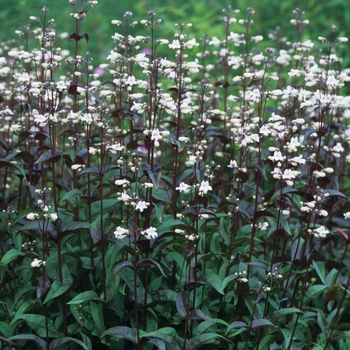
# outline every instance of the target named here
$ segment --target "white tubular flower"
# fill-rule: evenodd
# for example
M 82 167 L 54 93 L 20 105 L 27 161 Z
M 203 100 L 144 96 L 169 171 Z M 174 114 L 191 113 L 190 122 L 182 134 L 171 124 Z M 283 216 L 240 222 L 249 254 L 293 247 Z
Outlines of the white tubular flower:
M 282 156 L 282 153 L 280 151 L 276 150 L 273 155 L 274 156 L 269 156 L 268 158 L 273 161 L 277 162 L 282 161 L 284 160 L 284 156 Z
M 121 195 L 121 197 L 118 197 L 118 200 L 120 200 L 124 202 L 128 202 L 131 198 L 126 192 L 123 192 Z
M 84 165 L 82 164 L 73 164 L 71 167 L 72 170 L 79 170 L 80 168 L 84 168 Z
M 238 165 L 236 161 L 237 160 L 230 160 L 230 164 L 226 166 L 233 169 L 238 169 Z
M 128 185 L 130 182 L 128 180 L 124 179 L 119 179 L 115 181 L 115 185 L 120 186 Z
M 123 228 L 120 226 L 118 226 L 114 232 L 115 238 L 119 239 L 123 239 L 123 238 L 127 237 L 127 236 L 129 232 L 128 230 Z
M 159 145 L 159 141 L 162 137 L 161 133 L 160 133 L 159 129 L 154 129 L 153 131 L 152 129 L 151 140 L 155 141 L 154 142 L 154 144 L 157 148 Z
M 208 181 L 204 181 L 204 179 L 201 183 L 199 190 L 199 192 L 202 192 L 203 194 L 207 194 L 207 192 L 212 190 L 212 187 L 210 186 Z
M 35 258 L 34 259 L 31 264 L 32 267 L 39 267 L 46 264 L 45 263 L 45 262 L 39 259 Z
M 146 208 L 147 210 L 147 203 L 144 201 L 139 201 L 136 205 L 136 210 L 140 210 L 138 211 L 143 212 Z
M 108 150 L 113 154 L 115 154 L 119 151 L 123 151 L 124 147 L 124 145 L 123 147 L 120 143 L 116 143 L 118 144 L 112 145 L 107 146 Z
M 152 227 L 151 227 L 146 230 L 142 232 L 144 236 L 148 239 L 157 238 L 158 234 L 156 230 L 156 228 Z
M 89 149 L 89 153 L 93 155 L 97 153 L 99 153 L 100 150 L 98 148 L 90 147 Z
M 188 191 L 191 187 L 192 186 L 185 184 L 187 183 L 181 182 L 177 188 L 176 186 L 176 190 L 179 190 L 181 192 L 188 192 Z
M 293 170 L 287 169 L 283 172 L 282 179 L 284 180 L 288 180 L 295 179 L 295 172 Z
M 341 153 L 344 152 L 344 148 L 342 146 L 340 142 L 336 142 L 338 143 L 330 150 L 333 152 L 337 152 Z
M 314 235 L 316 237 L 324 238 L 329 234 L 329 230 L 323 226 L 318 227 L 317 229 L 313 229 L 310 233 Z
M 349 219 L 350 217 L 350 212 L 347 212 L 342 215 L 344 215 L 344 219 Z
M 32 221 L 37 219 L 39 218 L 39 214 L 35 213 L 30 213 L 27 215 L 27 219 Z
M 49 214 L 49 215 L 52 222 L 56 221 L 58 218 L 58 214 L 56 213 L 53 213 Z

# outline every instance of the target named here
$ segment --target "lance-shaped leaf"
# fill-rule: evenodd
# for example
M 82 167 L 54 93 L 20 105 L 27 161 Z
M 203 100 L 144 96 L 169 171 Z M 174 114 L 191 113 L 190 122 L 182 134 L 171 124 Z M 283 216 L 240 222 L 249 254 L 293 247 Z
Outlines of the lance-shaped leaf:
M 114 272 L 115 275 L 122 269 L 125 267 L 128 267 L 132 269 L 133 270 L 134 270 L 134 266 L 132 262 L 130 261 L 123 261 L 121 262 L 115 267 Z
M 10 341 L 19 340 L 27 340 L 35 342 L 39 350 L 46 350 L 47 348 L 46 342 L 41 338 L 38 336 L 34 334 L 18 334 L 8 339 Z
M 165 274 L 163 269 L 159 263 L 151 259 L 145 258 L 140 260 L 139 260 L 136 265 L 136 267 L 137 269 L 143 266 L 144 265 L 152 265 L 158 268 L 158 269 L 165 278 L 166 276 L 166 274 Z
M 179 292 L 177 295 L 176 302 L 176 306 L 177 310 L 181 316 L 186 318 L 191 307 L 190 306 L 189 299 L 188 301 L 187 294 L 184 292 Z
M 20 172 L 21 177 L 25 179 L 26 177 L 25 173 L 22 167 L 12 163 L 8 161 L 5 161 L 1 160 L 0 163 L 0 169 L 6 167 L 10 167 L 14 168 Z
M 34 163 L 37 164 L 38 164 L 45 161 L 48 161 L 52 163 L 58 162 L 62 157 L 63 155 L 63 151 L 61 151 L 57 150 L 54 155 L 52 153 L 50 149 L 49 151 L 40 156 L 38 160 Z
M 135 344 L 137 343 L 137 336 L 135 331 L 131 328 L 124 326 L 118 326 L 110 328 L 109 329 L 102 333 L 101 338 L 105 337 L 106 336 L 110 336 L 114 337 L 118 339 L 125 339 L 130 341 Z
M 206 344 L 210 344 L 216 341 L 217 338 L 226 339 L 222 336 L 216 333 L 205 333 L 207 334 L 202 334 L 194 337 L 190 339 L 186 342 L 186 350 L 194 350 Z
M 50 350 L 54 350 L 58 348 L 62 345 L 71 342 L 73 342 L 79 345 L 81 349 L 90 350 L 90 349 L 85 343 L 78 339 L 70 337 L 62 337 L 52 341 L 49 346 L 49 348 Z
M 97 292 L 91 291 L 86 291 L 81 293 L 80 293 L 70 301 L 66 304 L 72 305 L 81 304 L 88 301 L 95 300 L 101 301 L 101 300 L 96 293 Z
M 276 327 L 275 325 L 271 323 L 268 319 L 255 319 L 252 321 L 251 328 L 254 329 L 262 327 L 271 326 Z

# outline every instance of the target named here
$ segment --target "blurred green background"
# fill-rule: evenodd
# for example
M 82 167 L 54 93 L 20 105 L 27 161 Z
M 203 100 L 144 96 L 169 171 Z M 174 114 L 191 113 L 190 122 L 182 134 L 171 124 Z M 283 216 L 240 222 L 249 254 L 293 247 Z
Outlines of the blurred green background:
M 121 19 L 126 11 L 132 11 L 134 20 L 140 21 L 146 17 L 147 11 L 154 10 L 164 22 L 157 34 L 158 38 L 164 38 L 171 39 L 175 31 L 174 22 L 187 23 L 191 22 L 193 26 L 189 35 L 198 39 L 206 33 L 222 37 L 224 28 L 221 21 L 222 9 L 230 5 L 235 9 L 240 9 L 242 13 L 237 18 L 245 18 L 245 11 L 247 7 L 255 8 L 253 35 L 262 34 L 266 38 L 269 30 L 273 29 L 277 26 L 281 27 L 281 33 L 291 41 L 296 41 L 296 30 L 290 23 L 293 9 L 300 7 L 305 13 L 305 18 L 310 20 L 310 24 L 304 29 L 303 40 L 309 39 L 316 40 L 319 35 L 329 37 L 330 32 L 329 27 L 332 22 L 338 27 L 337 36 L 349 36 L 350 10 L 350 0 L 311 0 L 307 1 L 293 0 L 239 0 L 235 1 L 223 0 L 122 0 L 99 0 L 99 4 L 90 11 L 82 26 L 82 33 L 87 32 L 90 38 L 88 49 L 97 62 L 102 61 L 113 46 L 111 37 L 115 31 L 122 29 L 111 24 L 111 19 Z M 30 16 L 41 16 L 41 10 L 44 5 L 50 9 L 49 18 L 55 18 L 58 33 L 65 32 L 74 33 L 74 20 L 69 17 L 70 13 L 74 11 L 68 0 L 1 0 L 0 19 L 0 41 L 16 38 L 15 30 L 22 30 L 24 25 L 31 22 L 33 28 L 36 24 L 28 20 Z M 132 35 L 148 35 L 148 31 L 139 24 Z M 347 49 L 346 61 L 350 62 L 349 56 L 350 50 Z M 69 48 L 69 44 L 59 44 L 63 48 Z

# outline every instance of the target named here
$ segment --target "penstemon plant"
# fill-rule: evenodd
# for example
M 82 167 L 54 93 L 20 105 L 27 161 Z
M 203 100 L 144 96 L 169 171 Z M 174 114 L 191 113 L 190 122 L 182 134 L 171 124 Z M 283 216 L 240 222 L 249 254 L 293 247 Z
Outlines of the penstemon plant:
M 223 11 L 222 37 L 205 35 L 199 40 L 191 37 L 192 23 L 176 24 L 174 38 L 162 38 L 162 21 L 153 10 L 138 24 L 131 12 L 126 12 L 123 19 L 111 21 L 117 30 L 110 40 L 110 51 L 104 62 L 95 67 L 91 52 L 82 52 L 80 42 L 94 40 L 84 29 L 84 21 L 98 1 L 70 0 L 72 29 L 64 48 L 57 45 L 60 37 L 48 8 L 44 7 L 40 16 L 30 16 L 32 23 L 19 32 L 19 44 L 3 43 L 0 49 L 0 269 L 0 349 L 187 349 L 345 349 L 350 346 L 349 315 L 349 195 L 350 99 L 344 91 L 350 76 L 350 69 L 343 67 L 337 49 L 349 39 L 337 36 L 337 29 L 332 23 L 329 36 L 304 40 L 308 22 L 300 8 L 293 12 L 290 38 L 281 37 L 278 30 L 272 31 L 268 40 L 254 31 L 254 9 L 250 8 L 243 15 L 229 7 Z

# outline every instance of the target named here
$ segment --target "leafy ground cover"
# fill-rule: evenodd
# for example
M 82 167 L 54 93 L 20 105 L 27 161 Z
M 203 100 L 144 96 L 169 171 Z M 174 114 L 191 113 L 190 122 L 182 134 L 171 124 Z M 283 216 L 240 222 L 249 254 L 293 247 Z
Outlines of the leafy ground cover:
M 103 63 L 96 66 L 87 48 L 92 38 L 84 28 L 85 18 L 93 15 L 97 1 L 71 1 L 71 34 L 60 34 L 46 7 L 20 32 L 18 44 L 13 41 L 4 42 L 0 49 L 0 176 L 1 180 L 0 253 L 0 333 L 1 349 L 212 349 L 345 349 L 350 347 L 349 316 L 349 190 L 350 98 L 345 92 L 350 72 L 338 52 L 348 41 L 333 24 L 329 24 L 329 35 L 316 40 L 304 39 L 310 23 L 299 8 L 291 14 L 289 38 L 274 30 L 265 38 L 254 30 L 255 11 L 251 8 L 242 13 L 227 7 L 218 17 L 222 24 L 222 34 L 193 37 L 192 23 L 176 24 L 173 37 L 163 37 L 162 26 L 166 26 L 152 10 L 141 21 L 127 11 L 122 19 L 111 21 L 116 33 L 110 39 L 110 51 Z

